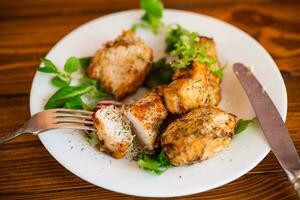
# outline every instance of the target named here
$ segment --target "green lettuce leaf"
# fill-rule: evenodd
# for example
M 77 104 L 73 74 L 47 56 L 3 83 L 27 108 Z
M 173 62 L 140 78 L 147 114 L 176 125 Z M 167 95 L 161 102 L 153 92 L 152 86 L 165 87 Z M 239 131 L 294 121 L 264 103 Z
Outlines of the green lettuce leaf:
M 168 169 L 172 167 L 172 165 L 169 161 L 164 151 L 162 149 L 153 155 L 148 155 L 144 153 L 139 157 L 141 158 L 137 161 L 139 165 L 139 166 L 145 170 L 155 173 L 156 175 L 160 175 Z
M 47 109 L 57 108 L 61 108 L 65 106 L 65 104 L 73 98 L 73 97 L 80 96 L 91 91 L 93 86 L 67 86 L 61 88 L 56 92 L 52 95 L 46 104 L 44 108 Z
M 256 117 L 253 118 L 249 120 L 239 119 L 236 125 L 235 130 L 235 135 L 236 135 L 242 132 L 246 129 L 252 124 L 256 121 Z

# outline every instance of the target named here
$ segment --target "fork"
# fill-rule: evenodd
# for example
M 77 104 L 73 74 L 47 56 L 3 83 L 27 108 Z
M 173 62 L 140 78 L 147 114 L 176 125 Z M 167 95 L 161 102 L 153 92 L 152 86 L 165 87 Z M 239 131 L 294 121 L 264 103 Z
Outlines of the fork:
M 57 129 L 73 129 L 86 130 L 97 131 L 94 127 L 93 116 L 93 112 L 89 111 L 82 110 L 66 109 L 51 109 L 42 111 L 32 116 L 29 121 L 28 121 L 19 129 L 13 133 L 7 135 L 0 138 L 0 145 L 17 137 L 26 133 L 30 133 L 36 135 L 43 132 L 50 130 Z

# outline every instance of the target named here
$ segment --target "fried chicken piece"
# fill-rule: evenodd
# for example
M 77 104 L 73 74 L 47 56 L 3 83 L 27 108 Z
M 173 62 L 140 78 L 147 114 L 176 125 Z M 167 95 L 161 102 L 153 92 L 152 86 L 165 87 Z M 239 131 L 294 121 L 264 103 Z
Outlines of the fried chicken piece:
M 176 166 L 191 164 L 200 161 L 205 160 L 211 157 L 228 146 L 234 134 L 236 123 L 236 116 L 227 113 L 216 107 L 208 106 L 196 109 L 188 113 L 170 124 L 162 135 L 161 139 L 161 143 L 164 150 L 171 163 Z
M 153 150 L 157 145 L 157 139 L 160 133 L 160 127 L 163 121 L 167 115 L 167 110 L 164 105 L 162 100 L 158 93 L 154 91 L 149 92 L 147 94 L 133 104 L 128 106 L 126 110 L 126 115 L 131 122 L 133 130 L 142 146 L 148 150 Z
M 141 39 L 135 36 L 133 32 L 129 31 L 123 31 L 122 35 L 121 35 L 114 41 L 108 42 L 99 50 L 93 58 L 91 63 L 87 71 L 89 76 L 100 81 L 101 87 L 106 90 L 113 94 L 117 99 L 121 99 L 127 95 L 135 92 L 143 83 L 145 78 L 148 74 L 150 70 L 152 61 L 153 60 L 152 49 L 145 44 Z
M 213 38 L 206 37 L 204 36 L 200 36 L 199 39 L 199 43 L 204 45 L 208 45 L 207 51 L 207 55 L 208 55 L 216 59 L 217 59 L 217 54 L 216 45 L 213 39 Z
M 212 74 L 212 73 L 203 63 L 193 62 L 192 66 L 188 68 L 183 72 L 175 73 L 173 78 L 175 79 L 169 86 L 164 88 L 163 91 L 164 100 L 169 111 L 174 114 L 180 114 L 185 113 L 200 106 L 213 105 L 217 105 L 221 99 L 220 88 L 219 84 L 220 80 Z
M 100 150 L 109 154 L 115 158 L 121 158 L 125 156 L 128 150 L 132 143 L 134 137 L 131 130 L 130 123 L 127 118 L 123 115 L 123 111 L 119 108 L 113 105 L 109 105 L 107 106 L 103 106 L 95 113 L 94 117 L 95 127 L 98 129 L 97 134 L 99 138 L 100 142 Z

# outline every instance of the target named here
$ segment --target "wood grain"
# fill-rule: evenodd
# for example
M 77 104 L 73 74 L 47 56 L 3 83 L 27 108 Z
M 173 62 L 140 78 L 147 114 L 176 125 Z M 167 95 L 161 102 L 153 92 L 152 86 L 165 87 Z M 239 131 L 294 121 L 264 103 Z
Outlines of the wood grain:
M 296 199 L 295 193 L 288 182 L 285 177 L 280 174 L 267 174 L 263 176 L 250 175 L 246 175 L 233 182 L 226 185 L 220 188 L 215 189 L 204 193 L 193 195 L 187 197 L 171 198 L 181 200 L 186 199 L 202 199 L 206 200 L 217 199 L 229 200 L 236 199 L 250 200 L 257 199 L 266 199 L 271 200 L 273 199 L 290 200 Z M 93 199 L 120 199 L 124 200 L 135 199 L 146 199 L 137 197 L 127 196 L 117 193 L 113 193 L 103 189 L 91 186 L 79 189 L 67 189 L 54 191 L 50 193 L 46 192 L 38 193 L 28 193 L 6 194 L 2 195 L 3 199 L 19 200 L 28 199 L 42 200 L 53 199 L 67 199 L 71 200 L 76 199 L 86 200 Z M 153 198 L 146 198 L 149 199 L 155 199 Z
M 49 49 L 62 37 L 76 27 L 83 23 L 107 13 L 102 13 L 103 6 L 96 6 L 97 3 L 108 6 L 106 10 L 113 11 L 117 11 L 121 9 L 122 3 L 112 7 L 102 2 L 96 1 L 92 1 L 86 5 L 66 3 L 61 5 L 58 1 L 56 6 L 51 6 L 45 11 L 40 7 L 45 7 L 46 2 L 42 1 L 45 4 L 40 3 L 28 9 L 26 4 L 15 7 L 10 4 L 0 7 L 0 13 L 4 13 L 12 9 L 16 10 L 17 15 L 13 18 L 6 19 L 0 18 L 0 26 L 1 30 L 0 37 L 0 72 L 5 79 L 0 77 L 0 85 L 9 85 L 15 89 L 13 90 L 7 87 L 0 87 L 0 95 L 13 94 L 25 94 L 29 92 L 32 78 L 34 74 L 34 69 L 40 64 L 40 58 L 45 56 Z M 188 10 L 202 13 L 213 16 L 233 24 L 252 35 L 255 38 L 267 49 L 276 60 L 280 68 L 284 73 L 298 75 L 300 74 L 300 44 L 300 38 L 299 34 L 300 21 L 295 20 L 291 22 L 291 19 L 300 19 L 300 5 L 292 3 L 282 5 L 277 3 L 267 4 L 262 5 L 258 3 L 246 4 L 236 4 L 230 5 L 224 3 L 216 6 L 204 4 L 203 6 L 192 6 L 191 3 L 187 2 L 182 6 Z M 171 8 L 176 8 L 183 3 L 168 1 Z M 40 17 L 36 17 L 29 12 L 30 9 L 37 13 Z M 76 6 L 77 9 L 68 9 L 67 5 Z M 130 4 L 132 8 L 136 8 L 138 2 Z M 128 4 L 122 9 L 128 9 Z M 19 73 L 13 73 L 17 68 Z M 49 13 L 45 16 L 42 14 L 45 12 Z M 11 16 L 11 12 L 6 15 Z M 22 17 L 18 16 L 22 14 Z
M 129 9 L 138 8 L 138 1 L 112 0 L 114 1 L 96 0 L 85 1 L 81 0 L 47 0 L 43 1 L 33 0 L 16 1 L 4 0 L 0 3 L 0 114 L 0 135 L 7 134 L 23 124 L 29 117 L 29 95 L 31 83 L 36 68 L 40 62 L 40 58 L 45 56 L 50 49 L 65 35 L 72 30 L 82 24 L 97 17 L 114 12 Z M 206 1 L 202 0 L 165 0 L 164 3 L 167 8 L 183 9 L 209 15 L 233 24 L 248 33 L 261 43 L 274 58 L 282 73 L 288 92 L 288 113 L 286 123 L 298 151 L 300 152 L 300 91 L 298 87 L 300 80 L 300 2 L 296 0 L 283 1 L 275 0 L 257 0 L 253 1 L 221 0 Z M 98 188 L 80 179 L 62 167 L 46 150 L 35 136 L 25 135 L 0 147 L 0 199 L 139 199 Z M 177 199 L 296 199 L 295 194 L 284 175 L 273 154 L 271 152 L 258 166 L 242 177 L 224 186 L 207 192 Z

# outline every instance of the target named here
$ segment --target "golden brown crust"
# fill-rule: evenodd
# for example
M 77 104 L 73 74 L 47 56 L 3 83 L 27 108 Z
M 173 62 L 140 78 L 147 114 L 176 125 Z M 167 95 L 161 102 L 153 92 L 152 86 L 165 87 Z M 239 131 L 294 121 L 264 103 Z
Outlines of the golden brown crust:
M 169 124 L 163 135 L 162 133 L 161 143 L 164 150 L 171 163 L 176 166 L 189 164 L 210 158 L 218 152 L 228 146 L 234 133 L 236 122 L 236 118 L 234 115 L 226 113 L 222 110 L 216 107 L 210 106 L 201 107 L 190 112 L 180 118 Z
M 168 85 L 160 85 L 156 87 L 151 91 L 157 94 L 158 96 L 163 97 L 163 92 L 164 88 L 168 87 Z
M 104 44 L 102 48 L 98 50 L 96 54 L 93 58 L 91 63 L 87 71 L 88 75 L 93 78 L 100 80 L 101 87 L 110 92 L 117 98 L 115 99 L 121 99 L 127 95 L 135 92 L 142 84 L 145 78 L 150 71 L 152 61 L 153 57 L 152 49 L 147 46 L 141 39 L 135 36 L 133 32 L 129 31 L 123 31 L 122 35 L 121 35 L 115 40 Z
M 216 60 L 217 58 L 217 54 L 216 45 L 213 39 L 213 38 L 206 37 L 204 36 L 200 36 L 199 39 L 199 43 L 204 45 L 208 45 L 207 52 L 208 55 L 215 58 Z
M 148 128 L 152 127 L 154 122 L 163 120 L 166 116 L 167 115 L 167 111 L 163 104 L 161 99 L 157 94 L 156 92 L 148 92 L 146 95 L 134 104 L 130 106 L 130 111 L 137 119 L 141 121 L 145 121 L 145 127 Z
M 169 111 L 174 114 L 180 114 L 185 113 L 193 109 L 197 108 L 201 106 L 212 105 L 216 105 L 220 102 L 221 98 L 220 92 L 219 79 L 213 75 L 211 71 L 203 64 L 195 62 L 193 62 L 192 66 L 188 68 L 183 72 L 179 74 L 175 74 L 175 80 L 167 87 L 163 89 L 164 100 Z
M 155 90 L 150 92 L 149 92 L 135 103 L 127 107 L 127 116 L 131 121 L 138 139 L 145 148 L 149 150 L 153 150 L 156 146 L 156 140 L 160 132 L 160 128 L 162 121 L 166 118 L 167 114 L 167 110 L 164 105 L 162 100 Z
M 131 143 L 122 143 L 117 146 L 115 150 L 112 150 L 106 146 L 103 140 L 100 140 L 100 151 L 108 153 L 108 154 L 117 159 L 123 158 L 127 153 L 128 148 L 130 147 Z
M 97 134 L 99 138 L 100 144 L 100 150 L 109 154 L 115 158 L 121 158 L 125 156 L 128 150 L 132 143 L 133 138 L 130 127 L 129 122 L 125 117 L 121 111 L 117 108 L 113 106 L 105 106 L 100 109 L 94 115 L 94 122 L 97 129 Z M 101 114 L 98 112 L 104 112 L 103 109 L 111 112 L 106 112 L 106 114 Z M 115 122 L 116 126 L 112 126 Z

